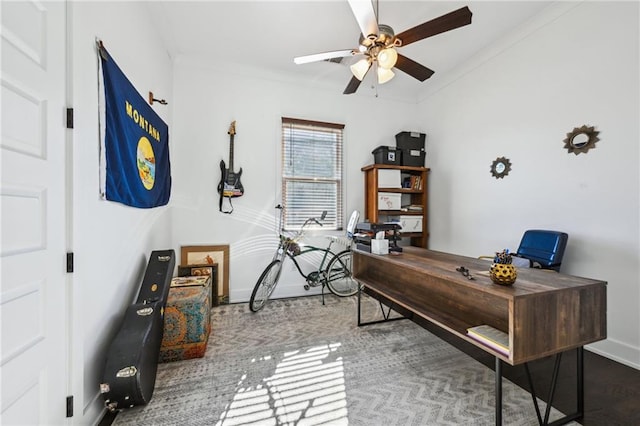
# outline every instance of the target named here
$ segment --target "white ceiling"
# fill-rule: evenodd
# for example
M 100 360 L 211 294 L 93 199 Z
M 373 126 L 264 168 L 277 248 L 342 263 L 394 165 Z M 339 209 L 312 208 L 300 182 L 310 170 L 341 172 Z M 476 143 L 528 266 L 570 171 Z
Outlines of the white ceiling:
M 340 64 L 324 62 L 295 65 L 293 57 L 328 51 L 358 48 L 359 27 L 346 0 L 322 1 L 210 1 L 151 1 L 146 3 L 151 17 L 159 31 L 170 55 L 175 58 L 181 55 L 197 55 L 213 60 L 220 58 L 221 63 L 232 64 L 285 79 L 301 79 L 341 94 L 352 76 L 348 67 L 355 58 L 347 58 Z M 421 82 L 397 70 L 395 79 L 378 88 L 381 97 L 386 93 L 397 99 L 416 99 L 416 94 L 437 77 L 453 71 L 474 55 L 514 31 L 553 2 L 545 1 L 472 1 L 468 2 L 416 0 L 412 1 L 380 0 L 379 5 L 379 22 L 389 25 L 398 33 L 465 6 L 469 7 L 473 15 L 472 24 L 398 48 L 399 52 L 435 71 L 434 77 Z M 373 73 L 369 73 L 355 95 L 375 94 Z

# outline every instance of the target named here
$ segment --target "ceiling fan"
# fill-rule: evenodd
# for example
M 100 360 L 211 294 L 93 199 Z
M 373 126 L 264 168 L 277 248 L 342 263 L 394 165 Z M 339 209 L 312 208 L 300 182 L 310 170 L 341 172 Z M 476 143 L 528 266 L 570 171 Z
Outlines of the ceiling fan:
M 467 6 L 421 24 L 396 35 L 390 26 L 378 23 L 377 11 L 374 10 L 371 0 L 347 0 L 361 30 L 358 48 L 326 52 L 293 58 L 296 64 L 302 64 L 326 60 L 335 62 L 336 59 L 350 56 L 363 55 L 362 59 L 350 66 L 353 76 L 342 94 L 350 94 L 355 93 L 363 79 L 375 63 L 379 85 L 385 83 L 395 77 L 392 68 L 396 68 L 421 81 L 425 80 L 433 75 L 434 71 L 398 53 L 396 49 L 435 35 L 467 25 L 471 23 L 472 14 Z

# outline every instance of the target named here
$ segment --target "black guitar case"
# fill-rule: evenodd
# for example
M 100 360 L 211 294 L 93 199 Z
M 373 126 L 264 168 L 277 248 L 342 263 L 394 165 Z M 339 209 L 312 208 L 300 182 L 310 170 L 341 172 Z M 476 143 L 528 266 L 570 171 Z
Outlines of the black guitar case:
M 166 302 L 168 295 L 173 274 L 176 262 L 174 250 L 164 250 L 160 251 L 152 251 L 137 298 L 135 303 L 143 303 L 158 300 Z
M 175 252 L 170 250 L 152 252 L 136 302 L 127 308 L 122 325 L 117 333 L 108 350 L 102 382 L 100 388 L 107 408 L 111 411 L 147 404 L 152 396 L 156 378 L 158 360 L 164 326 L 164 311 L 175 264 Z

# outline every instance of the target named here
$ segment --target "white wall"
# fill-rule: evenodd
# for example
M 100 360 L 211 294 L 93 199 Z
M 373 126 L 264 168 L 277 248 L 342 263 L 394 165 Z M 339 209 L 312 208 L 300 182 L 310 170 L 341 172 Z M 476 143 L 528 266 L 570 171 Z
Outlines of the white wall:
M 556 229 L 568 232 L 569 238 L 562 272 L 608 281 L 608 340 L 589 346 L 594 351 L 640 369 L 639 196 L 640 190 L 639 167 L 639 57 L 638 2 L 585 2 L 580 4 L 562 2 L 530 25 L 529 32 L 522 31 L 503 43 L 503 50 L 488 51 L 471 61 L 464 70 L 421 103 L 420 110 L 428 131 L 428 166 L 432 168 L 430 198 L 431 248 L 473 256 L 492 253 L 506 247 L 516 249 L 523 231 L 530 228 Z M 600 140 L 587 154 L 568 154 L 563 141 L 569 131 L 584 124 L 597 127 Z M 506 156 L 512 163 L 512 171 L 503 179 L 496 179 L 489 173 L 493 159 Z
M 410 105 L 371 97 L 341 95 L 342 89 L 310 87 L 299 82 L 285 81 L 258 70 L 232 66 L 223 67 L 203 59 L 182 56 L 175 62 L 173 106 L 175 117 L 172 160 L 174 184 L 173 238 L 176 246 L 230 244 L 230 298 L 231 302 L 248 301 L 254 285 L 263 269 L 270 261 L 277 244 L 275 207 L 280 201 L 280 172 L 281 116 L 345 124 L 344 139 L 345 171 L 345 223 L 352 210 L 357 209 L 363 214 L 363 177 L 360 168 L 373 162 L 372 150 L 378 145 L 395 145 L 394 135 L 401 130 L 425 130 L 414 128 Z M 229 125 L 234 120 L 238 121 L 234 143 L 234 168 L 244 170 L 241 178 L 246 194 L 233 200 L 234 212 L 226 215 L 218 211 L 219 197 L 215 189 L 221 177 L 219 160 L 229 163 Z M 290 263 L 273 297 L 304 295 L 303 281 Z M 379 120 L 370 112 L 385 110 L 385 120 Z M 320 239 L 319 244 L 326 244 L 326 239 Z
M 98 74 L 95 37 L 102 39 L 106 48 L 132 83 L 145 99 L 149 90 L 160 98 L 170 96 L 172 89 L 171 61 L 162 45 L 158 43 L 157 30 L 146 19 L 147 11 L 142 3 L 128 2 L 72 2 L 70 6 L 72 13 L 72 67 L 73 97 L 70 103 L 75 109 L 75 127 L 73 131 L 73 248 L 76 262 L 73 277 L 74 294 L 73 370 L 72 389 L 76 402 L 74 421 L 78 424 L 90 424 L 100 418 L 104 405 L 99 389 L 107 349 L 119 326 L 125 309 L 136 296 L 151 250 L 170 249 L 172 221 L 169 207 L 149 209 L 136 209 L 112 202 L 101 200 L 99 196 Z M 155 104 L 154 109 L 170 127 L 170 146 L 173 142 L 171 109 Z

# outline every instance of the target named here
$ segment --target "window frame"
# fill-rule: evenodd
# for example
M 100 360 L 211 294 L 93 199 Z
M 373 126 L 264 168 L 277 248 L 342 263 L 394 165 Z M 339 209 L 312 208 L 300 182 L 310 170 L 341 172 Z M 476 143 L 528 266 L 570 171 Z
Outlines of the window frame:
M 292 207 L 287 205 L 287 185 L 293 182 L 308 183 L 336 183 L 335 211 L 328 211 L 327 218 L 334 218 L 329 226 L 325 221 L 322 228 L 316 225 L 308 227 L 330 231 L 339 231 L 344 229 L 344 190 L 345 186 L 344 159 L 344 124 L 317 121 L 287 117 L 281 117 L 281 195 L 283 210 L 283 221 L 282 226 L 285 231 L 296 231 L 301 227 L 300 218 L 296 221 L 290 219 Z M 337 135 L 334 160 L 335 160 L 334 177 L 292 176 L 287 176 L 287 149 L 291 148 L 286 130 L 296 128 L 307 131 L 317 131 L 322 135 L 332 134 Z M 312 214 L 319 219 L 321 212 Z

